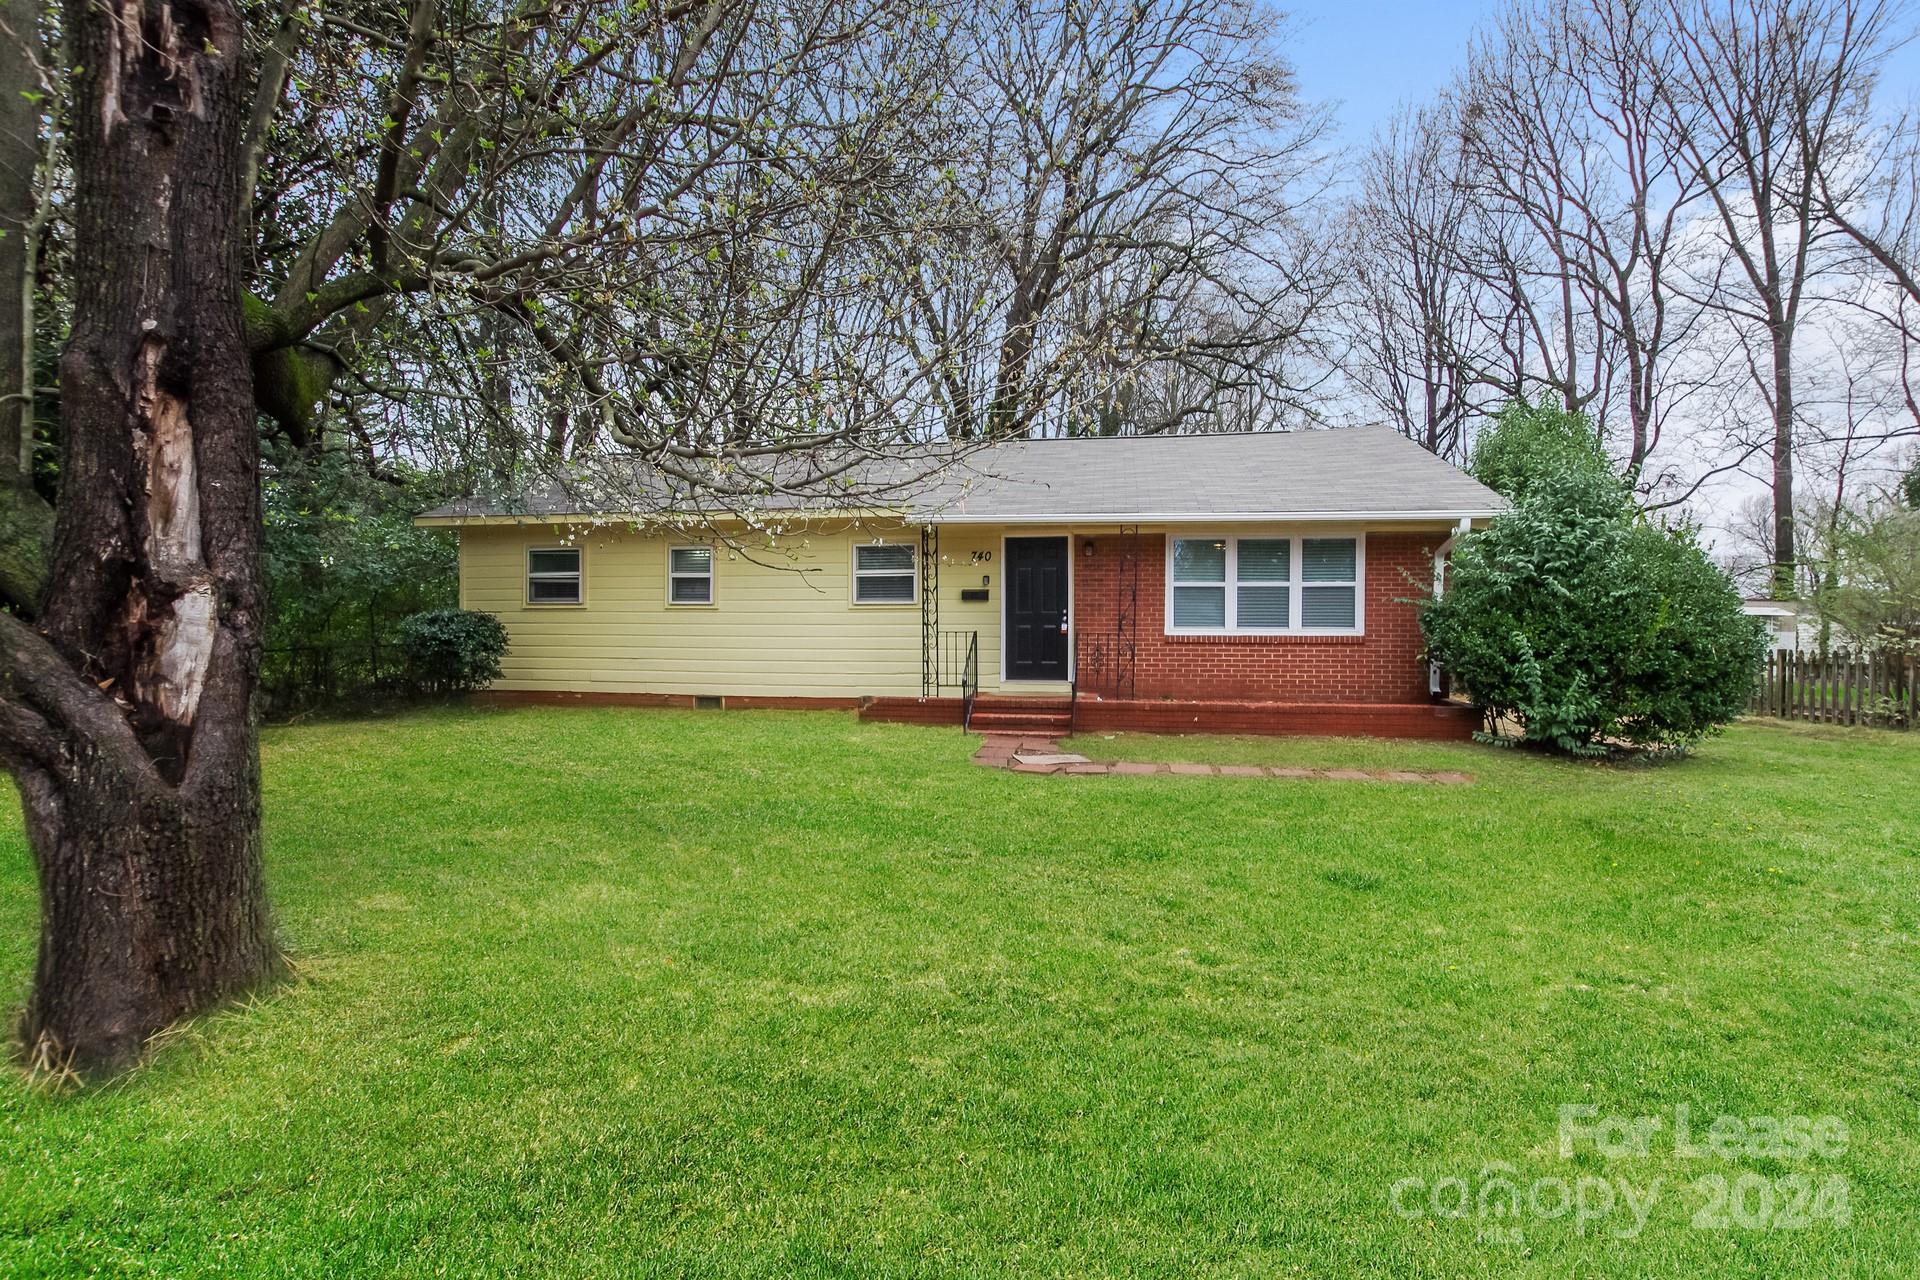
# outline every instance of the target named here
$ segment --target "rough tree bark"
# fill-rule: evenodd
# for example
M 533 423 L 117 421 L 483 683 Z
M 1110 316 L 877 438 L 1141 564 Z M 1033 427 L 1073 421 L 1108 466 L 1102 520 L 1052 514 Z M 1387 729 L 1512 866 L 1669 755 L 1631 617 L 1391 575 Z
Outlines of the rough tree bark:
M 65 15 L 76 69 L 71 147 L 76 227 L 72 334 L 61 360 L 63 458 L 48 586 L 34 626 L 0 616 L 0 753 L 18 783 L 42 890 L 42 944 L 21 1034 L 32 1063 L 91 1075 L 129 1064 L 157 1029 L 262 982 L 277 966 L 261 868 L 258 754 L 252 703 L 262 627 L 257 439 L 240 289 L 240 174 L 246 57 L 240 9 L 228 0 L 67 0 Z
M 1794 468 L 1796 410 L 1793 356 L 1794 330 L 1790 322 L 1778 321 L 1769 327 L 1772 359 L 1772 397 L 1771 482 L 1773 513 L 1773 564 L 1770 592 L 1775 599 L 1792 600 L 1798 596 Z

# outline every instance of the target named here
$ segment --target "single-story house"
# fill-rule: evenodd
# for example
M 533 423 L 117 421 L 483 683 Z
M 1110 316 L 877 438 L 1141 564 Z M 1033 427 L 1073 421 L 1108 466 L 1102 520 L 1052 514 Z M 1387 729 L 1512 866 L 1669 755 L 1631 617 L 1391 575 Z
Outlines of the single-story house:
M 1813 642 L 1813 627 L 1810 609 L 1800 601 L 1774 599 L 1766 597 L 1745 597 L 1741 611 L 1747 616 L 1760 619 L 1768 629 L 1769 647 L 1778 650 L 1799 650 Z
M 1387 428 L 1272 433 L 1022 440 L 981 447 L 931 484 L 883 508 L 826 511 L 799 500 L 746 519 L 640 516 L 560 487 L 512 501 L 462 501 L 422 514 L 419 523 L 458 530 L 460 604 L 501 617 L 512 645 L 490 697 L 504 701 L 859 708 L 865 717 L 1029 730 L 1066 728 L 1467 736 L 1477 722 L 1471 710 L 1445 701 L 1425 659 L 1413 601 L 1440 580 L 1451 539 L 1503 509 L 1499 495 Z

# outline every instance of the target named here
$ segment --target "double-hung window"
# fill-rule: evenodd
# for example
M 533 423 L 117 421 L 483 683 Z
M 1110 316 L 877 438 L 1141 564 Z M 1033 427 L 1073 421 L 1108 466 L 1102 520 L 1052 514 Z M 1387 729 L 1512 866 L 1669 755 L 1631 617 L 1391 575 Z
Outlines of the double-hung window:
M 1189 539 L 1174 540 L 1171 559 L 1172 605 L 1169 615 L 1171 630 L 1222 630 L 1230 626 L 1227 604 L 1231 539 Z
M 668 549 L 668 603 L 672 605 L 708 605 L 713 603 L 713 548 L 709 546 L 675 546 Z
M 1299 626 L 1305 630 L 1352 631 L 1359 627 L 1359 547 L 1355 538 L 1302 538 Z
M 1360 629 L 1361 548 L 1357 537 L 1212 536 L 1172 538 L 1169 565 L 1167 629 L 1170 634 L 1217 634 L 1354 633 Z
M 855 604 L 911 604 L 917 601 L 917 548 L 907 543 L 856 543 L 853 550 L 853 598 Z
M 580 604 L 582 600 L 582 561 L 580 548 L 534 548 L 528 550 L 526 600 L 531 604 Z

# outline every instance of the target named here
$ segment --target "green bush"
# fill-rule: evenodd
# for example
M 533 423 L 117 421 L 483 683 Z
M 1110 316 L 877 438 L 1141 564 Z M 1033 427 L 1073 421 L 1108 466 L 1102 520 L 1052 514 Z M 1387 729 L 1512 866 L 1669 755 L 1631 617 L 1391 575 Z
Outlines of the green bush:
M 411 615 L 400 624 L 399 641 L 408 663 L 411 680 L 419 691 L 433 693 L 458 693 L 479 689 L 500 676 L 501 660 L 509 647 L 505 626 L 493 614 L 455 609 L 438 609 Z
M 1890 501 L 1874 501 L 1832 514 L 1828 519 L 1830 530 L 1827 572 L 1822 575 L 1812 599 L 1822 622 L 1838 628 L 1849 648 L 1897 653 L 1920 653 L 1920 508 Z
M 1678 746 L 1693 743 L 1744 711 L 1765 646 L 1761 625 L 1741 613 L 1741 598 L 1730 580 L 1708 560 L 1691 528 L 1660 528 L 1633 515 L 1617 478 L 1584 466 L 1532 477 L 1512 511 L 1456 543 L 1447 590 L 1421 608 L 1429 656 L 1448 670 L 1489 714 L 1521 724 L 1526 741 L 1571 753 L 1592 752 L 1607 740 L 1645 746 Z
M 1484 484 L 1512 500 L 1520 499 L 1535 480 L 1575 471 L 1594 476 L 1613 477 L 1613 470 L 1594 427 L 1583 414 L 1568 411 L 1546 400 L 1532 406 L 1518 400 L 1506 406 L 1478 438 L 1467 470 Z

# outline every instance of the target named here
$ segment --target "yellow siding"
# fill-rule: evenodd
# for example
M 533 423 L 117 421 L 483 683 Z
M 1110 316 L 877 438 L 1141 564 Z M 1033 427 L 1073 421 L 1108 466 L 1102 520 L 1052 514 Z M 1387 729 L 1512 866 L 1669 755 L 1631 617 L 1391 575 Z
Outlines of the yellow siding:
M 460 530 L 461 605 L 499 615 L 511 634 L 499 689 L 758 696 L 918 695 L 921 691 L 921 607 L 852 604 L 851 565 L 853 543 L 878 539 L 918 543 L 918 529 L 878 524 L 806 531 L 732 550 L 716 546 L 713 606 L 669 606 L 666 602 L 666 549 L 689 539 L 638 533 L 629 528 L 534 525 L 467 526 Z M 940 627 L 979 632 L 981 683 L 992 688 L 999 680 L 1000 529 L 947 529 L 941 533 Z M 583 605 L 527 605 L 525 573 L 527 548 L 570 545 L 583 548 Z M 993 577 L 987 603 L 961 604 L 960 589 L 979 585 L 983 574 Z M 974 552 L 991 552 L 991 561 L 975 562 Z

